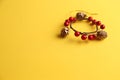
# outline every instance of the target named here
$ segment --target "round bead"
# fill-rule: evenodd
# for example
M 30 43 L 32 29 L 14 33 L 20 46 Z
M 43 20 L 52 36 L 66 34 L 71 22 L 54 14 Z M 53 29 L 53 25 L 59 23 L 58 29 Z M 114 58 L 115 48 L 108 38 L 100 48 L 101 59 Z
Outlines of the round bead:
M 69 24 L 70 23 L 66 21 L 64 24 L 64 26 L 68 26 Z
M 92 24 L 96 24 L 96 20 L 94 20 L 96 19 L 92 20 Z
M 87 35 L 83 34 L 81 37 L 82 40 L 86 40 L 87 39 Z
M 73 17 L 69 17 L 69 21 L 72 22 L 76 19 Z
M 96 39 L 96 35 L 94 33 L 93 36 L 94 38 L 92 39 Z
M 79 33 L 81 32 L 75 31 L 74 35 L 77 37 L 81 34 Z
M 68 18 L 67 20 L 64 21 L 70 23 L 69 19 Z
M 86 16 L 86 14 L 80 12 L 76 14 L 76 18 L 79 20 L 83 20 Z
M 88 21 L 93 21 L 93 18 L 92 17 L 88 17 Z
M 95 39 L 95 35 L 89 35 L 88 38 L 90 40 L 94 40 Z
M 73 22 L 74 22 L 78 19 L 75 18 L 73 18 Z
M 101 25 L 101 21 L 97 21 L 96 24 L 97 26 Z
M 105 29 L 105 25 L 102 24 L 100 27 L 101 29 Z

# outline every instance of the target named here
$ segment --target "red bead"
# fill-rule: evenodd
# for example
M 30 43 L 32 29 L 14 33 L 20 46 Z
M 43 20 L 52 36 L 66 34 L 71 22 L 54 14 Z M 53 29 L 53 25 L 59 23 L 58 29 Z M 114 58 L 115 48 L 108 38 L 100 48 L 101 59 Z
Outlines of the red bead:
M 74 35 L 77 37 L 81 34 L 79 33 L 81 32 L 75 31 Z
M 96 37 L 97 36 L 93 34 L 94 40 Z
M 75 20 L 75 18 L 73 17 L 69 17 L 69 21 L 71 22 Z
M 73 18 L 73 22 L 74 22 L 78 19 L 75 18 Z
M 83 34 L 81 37 L 82 40 L 86 40 L 87 39 L 87 35 Z
M 69 19 L 65 20 L 65 22 L 69 22 L 70 23 Z
M 68 26 L 69 24 L 69 22 L 65 22 L 64 25 L 64 26 Z
M 90 40 L 94 40 L 95 39 L 95 35 L 89 35 L 88 38 Z
M 97 26 L 101 25 L 101 23 L 102 22 L 98 21 L 96 23 Z
M 101 29 L 105 29 L 105 25 L 102 24 L 100 27 Z
M 92 20 L 92 24 L 96 24 L 96 20 L 94 20 L 96 19 Z
M 93 18 L 92 17 L 88 17 L 88 21 L 93 21 Z

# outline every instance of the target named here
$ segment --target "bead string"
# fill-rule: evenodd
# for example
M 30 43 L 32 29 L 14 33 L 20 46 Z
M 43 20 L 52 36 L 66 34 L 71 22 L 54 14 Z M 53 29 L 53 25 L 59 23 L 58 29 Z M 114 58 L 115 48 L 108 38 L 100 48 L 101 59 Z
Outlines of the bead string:
M 87 17 L 87 15 L 83 13 L 80 12 L 76 14 L 76 17 L 69 17 L 69 19 L 65 20 L 64 24 L 65 28 L 63 30 L 62 28 L 61 35 L 62 37 L 66 37 L 64 36 L 68 35 L 69 31 L 69 27 L 68 27 L 70 24 L 70 29 L 72 29 L 75 33 L 74 34 L 77 38 L 80 34 L 81 35 L 81 39 L 84 40 L 86 40 L 88 36 L 89 41 L 90 40 L 98 39 L 101 40 L 107 37 L 107 33 L 105 31 L 101 30 L 99 30 L 102 29 L 105 29 L 105 25 L 100 23 L 102 22 L 101 21 L 97 21 L 91 17 Z M 92 32 L 82 32 L 78 31 L 72 27 L 72 24 L 76 22 L 77 21 L 82 21 L 83 20 L 89 20 L 87 21 L 92 22 L 93 25 L 96 25 L 96 30 Z M 98 27 L 100 26 L 100 28 L 100 29 L 99 29 Z

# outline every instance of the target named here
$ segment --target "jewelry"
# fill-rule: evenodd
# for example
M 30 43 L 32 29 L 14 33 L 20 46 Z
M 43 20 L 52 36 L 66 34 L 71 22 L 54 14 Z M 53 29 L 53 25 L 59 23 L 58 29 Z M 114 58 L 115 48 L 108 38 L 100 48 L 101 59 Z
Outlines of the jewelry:
M 94 18 L 90 16 L 88 17 L 85 13 L 81 12 L 78 12 L 75 17 L 69 17 L 69 19 L 65 20 L 64 25 L 65 26 L 61 31 L 61 37 L 66 37 L 69 33 L 69 29 L 72 29 L 74 31 L 74 35 L 77 37 L 81 35 L 81 39 L 84 40 L 88 39 L 89 40 L 102 40 L 106 38 L 107 36 L 107 32 L 103 31 L 104 28 L 105 30 L 105 25 L 100 22 L 102 21 L 98 21 L 94 19 L 92 19 Z M 74 29 L 72 25 L 74 24 L 72 23 L 75 23 L 77 21 L 83 21 L 81 20 L 86 20 L 93 25 L 96 25 L 96 30 L 92 32 L 82 32 L 75 29 Z M 69 26 L 71 27 L 68 27 Z

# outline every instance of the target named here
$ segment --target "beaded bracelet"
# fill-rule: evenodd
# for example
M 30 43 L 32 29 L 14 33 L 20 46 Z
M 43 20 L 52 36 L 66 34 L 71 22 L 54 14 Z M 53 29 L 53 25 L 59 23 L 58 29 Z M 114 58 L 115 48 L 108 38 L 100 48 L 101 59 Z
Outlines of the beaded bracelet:
M 102 21 L 97 21 L 90 16 L 88 18 L 86 14 L 82 12 L 78 12 L 76 15 L 76 17 L 69 17 L 69 19 L 65 20 L 64 25 L 65 26 L 61 31 L 61 37 L 66 37 L 69 33 L 69 27 L 67 26 L 70 26 L 70 30 L 71 28 L 74 32 L 74 35 L 77 37 L 81 35 L 81 39 L 84 40 L 86 40 L 88 37 L 88 40 L 102 40 L 106 38 L 107 36 L 107 32 L 103 31 L 104 28 L 105 30 L 105 25 L 100 22 Z M 72 27 L 72 24 L 76 22 L 77 21 L 83 21 L 81 20 L 86 20 L 92 24 L 92 25 L 96 25 L 96 30 L 92 32 L 84 32 L 78 31 Z

